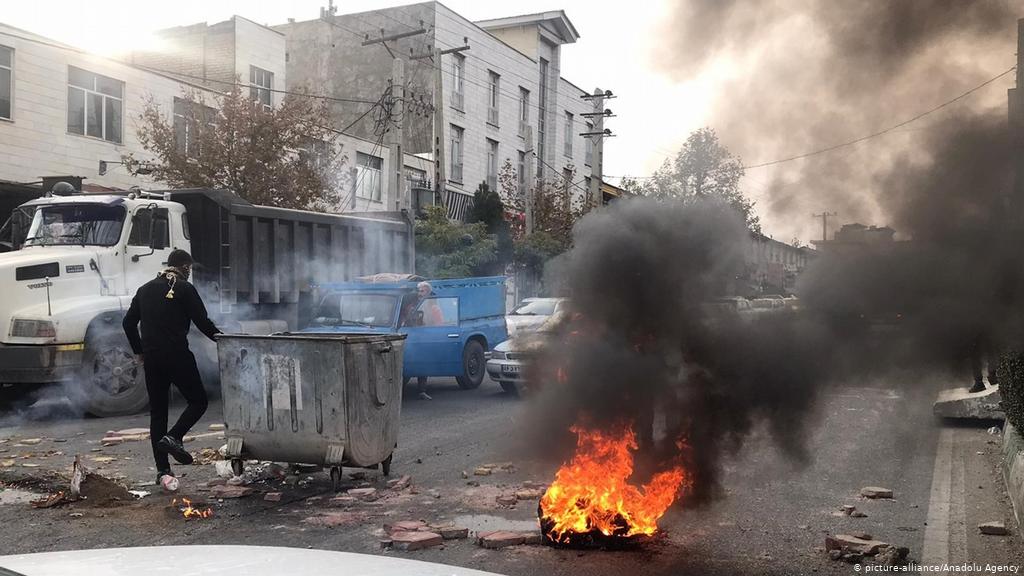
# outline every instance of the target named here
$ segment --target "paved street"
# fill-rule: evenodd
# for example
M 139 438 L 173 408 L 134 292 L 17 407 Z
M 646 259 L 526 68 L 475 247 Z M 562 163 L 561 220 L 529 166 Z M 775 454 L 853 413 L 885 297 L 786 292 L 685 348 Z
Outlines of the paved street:
M 280 481 L 254 485 L 261 491 L 283 490 L 282 502 L 264 502 L 260 494 L 214 504 L 215 518 L 189 522 L 170 516 L 164 509 L 170 497 L 157 492 L 138 501 L 115 507 L 91 507 L 81 503 L 38 511 L 22 501 L 0 505 L 7 532 L 0 554 L 83 548 L 175 544 L 260 544 L 390 554 L 511 574 L 621 574 L 643 562 L 643 573 L 821 573 L 850 574 L 852 566 L 829 560 L 822 547 L 826 534 L 860 530 L 884 541 L 909 547 L 912 558 L 926 562 L 965 562 L 1021 565 L 1023 548 L 998 471 L 1000 437 L 988 434 L 985 427 L 941 427 L 930 415 L 929 393 L 905 394 L 883 386 L 835 389 L 824 396 L 810 447 L 810 460 L 803 464 L 782 460 L 764 437 L 750 443 L 725 466 L 723 498 L 699 510 L 672 509 L 663 520 L 665 537 L 636 551 L 583 553 L 530 545 L 487 551 L 467 540 L 446 542 L 445 546 L 419 552 L 380 551 L 376 532 L 385 520 L 414 519 L 452 521 L 473 531 L 502 528 L 527 529 L 534 524 L 535 506 L 521 501 L 513 508 L 499 508 L 493 498 L 527 480 L 549 482 L 554 468 L 529 458 L 529 452 L 516 443 L 530 403 L 506 395 L 491 381 L 474 391 L 460 391 L 453 381 L 434 384 L 432 403 L 407 398 L 403 406 L 401 437 L 392 476 L 411 475 L 416 493 L 392 493 L 374 503 L 352 505 L 342 524 L 328 528 L 303 521 L 324 511 L 340 511 L 325 504 L 331 493 L 328 475 L 318 472 L 308 485 L 278 488 Z M 90 458 L 111 456 L 116 459 L 98 466 L 101 473 L 140 482 L 151 482 L 148 442 L 132 442 L 95 451 L 105 431 L 146 426 L 146 417 L 62 420 L 31 409 L 24 423 L 0 429 L 4 459 L 16 459 L 0 471 L 0 478 L 8 482 L 45 477 L 45 470 L 68 471 L 76 451 Z M 213 464 L 178 468 L 186 493 L 204 501 L 203 484 L 215 476 Z M 1012 537 L 979 536 L 976 524 L 996 519 L 1012 527 Z M 866 485 L 889 487 L 895 492 L 894 500 L 865 500 L 857 494 Z M 472 476 L 475 466 L 513 461 L 516 471 Z M 842 504 L 851 504 L 868 515 L 864 519 L 835 514 Z M 221 405 L 216 402 L 196 432 L 217 421 Z M 217 438 L 190 442 L 192 451 L 221 445 Z M 38 446 L 16 447 L 17 438 L 44 437 Z M 59 451 L 61 455 L 21 458 L 19 454 Z M 367 479 L 384 491 L 384 482 L 372 471 Z

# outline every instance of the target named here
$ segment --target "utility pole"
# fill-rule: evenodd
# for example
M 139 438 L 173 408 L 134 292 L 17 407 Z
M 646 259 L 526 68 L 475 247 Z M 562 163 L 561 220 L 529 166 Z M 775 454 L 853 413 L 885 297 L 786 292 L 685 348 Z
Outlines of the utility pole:
M 825 211 L 820 214 L 812 214 L 813 218 L 822 218 L 822 240 L 823 242 L 827 241 L 828 221 L 829 216 L 836 216 L 838 212 L 829 212 Z
M 526 152 L 527 158 L 523 165 L 525 188 L 524 208 L 525 214 L 525 234 L 529 235 L 533 233 L 535 225 L 534 218 L 534 212 L 535 192 L 536 184 L 534 174 L 534 168 L 536 164 L 533 160 L 534 152 L 533 130 L 532 126 L 528 125 L 524 127 L 524 138 L 526 146 Z
M 595 88 L 593 94 L 580 96 L 586 100 L 590 100 L 593 105 L 593 112 L 582 114 L 583 117 L 593 119 L 595 129 L 580 134 L 593 142 L 593 155 L 591 169 L 591 176 L 588 203 L 588 210 L 603 204 L 603 196 L 601 188 L 603 173 L 603 143 L 605 138 L 613 136 L 611 130 L 604 128 L 604 119 L 612 116 L 611 110 L 605 109 L 604 104 L 607 99 L 616 98 L 610 90 L 603 91 L 599 88 Z
M 433 94 L 433 149 L 435 202 L 444 203 L 445 199 L 443 194 L 446 188 L 445 167 L 445 148 L 444 133 L 445 121 L 444 110 L 443 55 L 462 52 L 470 49 L 468 38 L 464 38 L 464 45 L 443 50 L 439 49 L 435 46 L 430 53 L 418 55 L 410 55 L 410 60 L 418 60 L 424 58 L 430 58 L 433 62 L 434 71 Z
M 389 124 L 385 129 L 390 131 L 389 138 L 389 153 L 391 168 L 388 185 L 388 197 L 385 205 L 397 211 L 409 208 L 410 199 L 402 192 L 404 169 L 404 149 L 403 145 L 404 133 L 403 127 L 405 90 L 404 71 L 404 62 L 398 58 L 394 58 L 392 62 L 392 72 L 390 102 L 390 116 L 396 119 L 393 125 Z
M 1016 76 L 1016 82 L 1015 87 L 1008 90 L 1008 121 L 1010 129 L 1012 152 L 1011 156 L 1014 162 L 1014 185 L 1009 212 L 1011 215 L 1014 232 L 1018 234 L 1024 232 L 1024 222 L 1021 222 L 1021 211 L 1024 207 L 1024 104 L 1022 100 L 1024 85 L 1024 19 L 1018 19 L 1018 38 Z

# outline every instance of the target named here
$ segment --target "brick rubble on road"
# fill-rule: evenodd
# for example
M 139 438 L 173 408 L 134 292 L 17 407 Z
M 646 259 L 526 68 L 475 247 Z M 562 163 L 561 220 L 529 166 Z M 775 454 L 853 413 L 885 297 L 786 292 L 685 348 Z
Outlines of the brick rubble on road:
M 440 534 L 424 531 L 410 531 L 400 530 L 391 534 L 392 547 L 398 550 L 409 551 L 418 550 L 435 546 L 442 544 L 444 539 Z
M 868 486 L 861 489 L 860 494 L 866 498 L 877 499 L 890 499 L 894 497 L 893 491 L 891 489 L 873 486 Z
M 981 534 L 988 535 L 1008 535 L 1009 531 L 1008 530 L 1003 522 L 994 521 L 977 525 Z

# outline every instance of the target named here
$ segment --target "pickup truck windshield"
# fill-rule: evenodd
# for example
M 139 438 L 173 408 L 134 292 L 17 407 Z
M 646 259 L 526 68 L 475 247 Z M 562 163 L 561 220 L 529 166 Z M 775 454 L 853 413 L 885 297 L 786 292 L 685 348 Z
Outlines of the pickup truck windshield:
M 85 245 L 110 246 L 119 242 L 126 210 L 122 207 L 91 204 L 66 204 L 41 207 L 35 211 L 25 243 L 26 246 L 58 245 Z
M 321 302 L 312 324 L 316 326 L 353 326 L 376 327 L 390 327 L 394 325 L 397 302 L 397 296 L 382 294 L 349 294 L 336 292 L 327 295 Z

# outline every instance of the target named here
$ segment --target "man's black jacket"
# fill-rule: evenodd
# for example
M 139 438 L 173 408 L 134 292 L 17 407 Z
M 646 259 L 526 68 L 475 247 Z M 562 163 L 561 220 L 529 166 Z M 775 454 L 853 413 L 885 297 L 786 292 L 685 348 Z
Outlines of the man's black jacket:
M 206 309 L 193 284 L 179 278 L 173 285 L 173 298 L 166 298 L 171 286 L 170 281 L 162 274 L 139 288 L 123 321 L 123 327 L 134 353 L 188 351 L 187 337 L 191 322 L 212 341 L 220 331 L 208 317 Z M 138 326 L 141 320 L 141 339 Z

